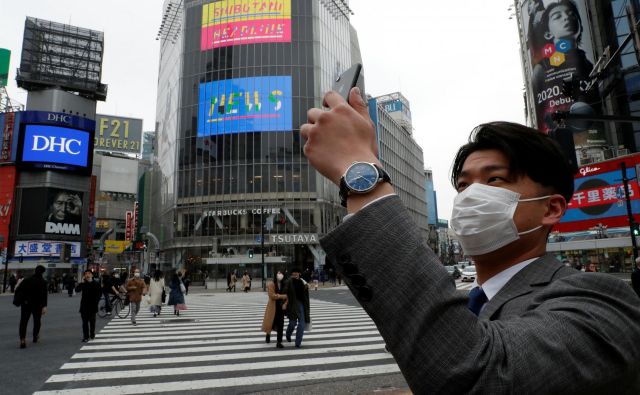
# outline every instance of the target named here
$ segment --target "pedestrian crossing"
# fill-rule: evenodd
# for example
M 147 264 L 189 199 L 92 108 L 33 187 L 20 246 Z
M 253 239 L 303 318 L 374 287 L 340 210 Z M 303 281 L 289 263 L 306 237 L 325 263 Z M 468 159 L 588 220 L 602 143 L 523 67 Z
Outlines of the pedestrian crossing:
M 459 290 L 469 290 L 477 286 L 477 283 L 475 282 L 456 282 L 456 288 Z
M 114 318 L 97 334 L 95 339 L 83 347 L 49 379 L 37 394 L 126 394 L 194 391 L 200 393 L 237 393 L 239 388 L 244 392 L 302 385 L 320 382 L 399 373 L 399 369 L 392 356 L 384 350 L 384 342 L 374 324 L 362 308 L 343 304 L 311 299 L 312 331 L 305 333 L 301 350 L 284 340 L 285 349 L 275 348 L 275 330 L 272 334 L 270 344 L 265 343 L 265 334 L 260 330 L 267 298 L 266 293 L 187 295 L 188 310 L 175 317 L 170 308 L 164 307 L 162 315 L 155 317 L 143 307 L 137 318 L 137 326 L 133 326 L 129 319 Z

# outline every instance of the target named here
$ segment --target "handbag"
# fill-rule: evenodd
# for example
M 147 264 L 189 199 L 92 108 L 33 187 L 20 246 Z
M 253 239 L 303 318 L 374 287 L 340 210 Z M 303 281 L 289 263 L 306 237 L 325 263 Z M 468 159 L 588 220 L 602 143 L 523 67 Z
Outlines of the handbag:
M 167 295 L 165 290 L 163 288 L 162 293 L 161 299 L 162 303 L 166 303 L 166 301 Z
M 186 293 L 186 288 L 185 286 L 181 281 L 180 285 L 180 289 L 183 294 Z

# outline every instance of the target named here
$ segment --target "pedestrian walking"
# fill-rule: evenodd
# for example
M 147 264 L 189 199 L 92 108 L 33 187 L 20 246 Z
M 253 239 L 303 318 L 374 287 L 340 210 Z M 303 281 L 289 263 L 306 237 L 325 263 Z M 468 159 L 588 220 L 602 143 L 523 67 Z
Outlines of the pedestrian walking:
M 20 348 L 26 348 L 26 332 L 28 323 L 31 316 L 33 316 L 33 343 L 39 342 L 39 335 L 41 327 L 41 316 L 46 314 L 48 294 L 47 291 L 47 282 L 43 279 L 43 274 L 46 270 L 44 266 L 38 265 L 35 269 L 34 275 L 20 282 L 17 288 L 14 297 L 14 304 L 21 307 L 21 315 L 19 327 Z
M 69 297 L 72 297 L 76 285 L 76 281 L 72 273 L 68 273 L 65 284 L 68 294 Z
M 82 342 L 87 342 L 91 339 L 95 339 L 96 314 L 98 310 L 98 304 L 102 294 L 102 290 L 100 284 L 94 280 L 92 271 L 87 269 L 83 274 L 83 281 L 75 287 L 76 293 L 81 293 L 80 307 L 79 311 L 81 315 L 83 336 Z
M 15 274 L 12 273 L 9 279 L 9 284 L 11 293 L 14 293 L 17 282 L 17 278 L 16 278 Z
M 136 317 L 139 311 L 142 297 L 146 292 L 146 285 L 144 281 L 141 277 L 139 269 L 134 269 L 134 277 L 127 282 L 126 288 L 128 292 L 128 296 L 130 304 L 131 321 L 133 325 L 136 325 Z
M 285 302 L 289 323 L 286 332 L 286 340 L 291 343 L 291 335 L 296 328 L 295 347 L 300 349 L 303 338 L 303 334 L 306 325 L 311 323 L 310 312 L 308 285 L 301 277 L 301 271 L 298 267 L 291 270 L 291 277 L 285 283 L 284 288 L 284 292 L 287 296 L 287 302 Z
M 227 291 L 230 292 L 233 290 L 233 292 L 236 292 L 236 288 L 237 278 L 235 270 L 228 274 L 228 286 Z
M 154 318 L 155 317 L 160 314 L 163 300 L 163 295 L 165 284 L 162 271 L 158 270 L 155 270 L 153 277 L 150 281 L 149 289 L 150 305 L 150 310 L 153 314 Z
M 185 295 L 188 295 L 189 289 L 189 288 L 191 281 L 190 277 L 186 276 L 184 276 L 183 282 L 185 289 Z
M 284 314 L 283 305 L 286 301 L 287 297 L 283 290 L 284 280 L 284 274 L 282 271 L 278 271 L 273 281 L 268 281 L 267 286 L 268 300 L 266 305 L 264 317 L 262 325 L 262 331 L 266 333 L 265 343 L 270 343 L 271 330 L 275 329 L 277 333 L 277 339 L 276 348 L 283 348 L 282 341 L 284 326 Z
M 170 289 L 169 300 L 167 304 L 174 307 L 174 315 L 180 316 L 180 311 L 188 309 L 185 302 L 184 293 L 185 289 L 180 277 L 180 273 L 173 273 L 171 281 L 169 285 Z
M 112 295 L 118 295 L 118 289 L 114 284 L 112 276 L 107 272 L 102 275 L 101 292 L 105 300 L 105 310 L 107 315 L 111 315 L 112 308 L 111 301 Z
M 247 293 L 250 289 L 250 280 L 251 282 L 249 275 L 247 271 L 245 271 L 242 278 L 242 288 L 245 293 Z
M 317 270 L 314 270 L 311 274 L 311 278 L 313 282 L 314 288 L 317 292 L 318 288 L 319 278 L 319 274 Z

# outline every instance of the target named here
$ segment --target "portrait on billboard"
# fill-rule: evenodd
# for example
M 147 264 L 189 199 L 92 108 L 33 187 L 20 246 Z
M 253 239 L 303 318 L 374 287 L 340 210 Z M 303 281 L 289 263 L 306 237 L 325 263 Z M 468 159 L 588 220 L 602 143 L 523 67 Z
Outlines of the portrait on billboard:
M 54 188 L 24 188 L 22 192 L 19 234 L 40 234 L 70 236 L 81 237 L 83 198 L 83 192 Z
M 198 137 L 235 133 L 273 131 L 288 131 L 292 129 L 292 81 L 291 76 L 268 76 L 264 77 L 250 77 L 200 83 L 199 94 L 198 123 Z
M 538 129 L 546 134 L 556 127 L 551 115 L 557 111 L 569 111 L 572 107 L 586 113 L 600 113 L 600 99 L 596 88 L 587 89 L 590 74 L 593 69 L 594 59 L 590 30 L 587 21 L 584 3 L 580 0 L 524 0 L 521 8 L 529 59 L 529 71 Z M 606 144 L 601 124 L 592 123 L 573 128 L 575 147 L 581 147 Z M 575 79 L 575 87 L 572 98 L 562 94 L 563 80 Z

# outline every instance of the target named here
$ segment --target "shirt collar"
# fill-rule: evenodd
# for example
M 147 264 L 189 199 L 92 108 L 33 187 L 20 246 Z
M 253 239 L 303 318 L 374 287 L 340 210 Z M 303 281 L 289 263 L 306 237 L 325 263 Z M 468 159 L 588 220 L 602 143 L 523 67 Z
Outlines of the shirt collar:
M 483 283 L 481 287 L 484 291 L 488 299 L 491 300 L 506 284 L 510 279 L 527 266 L 532 262 L 538 259 L 539 257 L 529 259 L 512 266 L 495 275 Z

